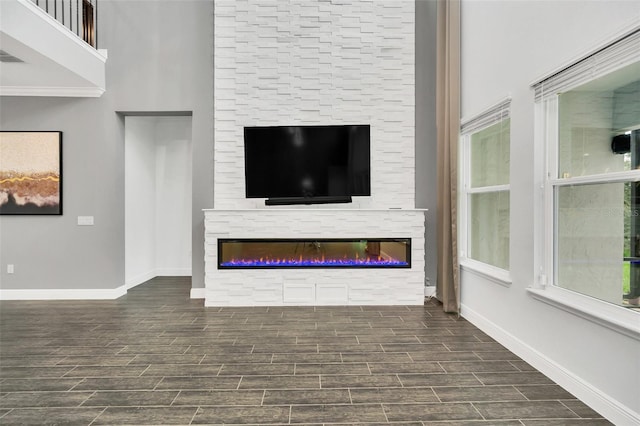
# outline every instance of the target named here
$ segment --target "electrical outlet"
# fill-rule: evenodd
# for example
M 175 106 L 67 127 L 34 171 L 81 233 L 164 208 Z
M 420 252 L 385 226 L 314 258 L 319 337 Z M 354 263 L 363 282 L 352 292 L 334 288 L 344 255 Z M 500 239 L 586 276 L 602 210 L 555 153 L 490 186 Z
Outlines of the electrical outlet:
M 14 272 L 14 265 L 12 264 L 7 264 L 7 273 L 9 274 L 13 274 Z

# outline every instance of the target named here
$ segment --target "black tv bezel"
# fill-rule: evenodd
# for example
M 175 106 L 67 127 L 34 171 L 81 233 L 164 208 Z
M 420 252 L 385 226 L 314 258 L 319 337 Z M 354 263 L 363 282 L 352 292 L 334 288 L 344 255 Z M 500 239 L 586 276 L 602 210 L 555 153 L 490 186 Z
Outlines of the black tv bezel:
M 288 125 L 266 126 L 245 126 L 243 130 L 244 177 L 245 191 L 245 198 L 250 199 L 265 199 L 265 205 L 273 206 L 275 205 L 314 204 L 345 203 L 352 203 L 352 196 L 371 196 L 371 124 L 339 124 L 337 125 Z M 248 173 L 247 160 L 247 138 L 246 134 L 248 129 L 273 129 L 296 128 L 335 128 L 337 127 L 341 128 L 362 127 L 367 128 L 369 137 L 367 141 L 367 168 L 368 174 L 367 191 L 359 192 L 354 194 L 336 195 L 305 196 L 303 195 L 297 196 L 293 195 L 284 197 L 263 195 L 249 195 L 248 190 L 247 177 Z M 351 177 L 348 182 L 351 183 Z

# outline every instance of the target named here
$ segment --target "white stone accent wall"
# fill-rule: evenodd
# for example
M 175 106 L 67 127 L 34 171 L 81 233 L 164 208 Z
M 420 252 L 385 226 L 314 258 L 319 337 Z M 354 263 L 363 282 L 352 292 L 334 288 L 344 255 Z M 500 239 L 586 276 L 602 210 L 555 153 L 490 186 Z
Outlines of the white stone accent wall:
M 221 209 L 239 209 L 264 208 L 264 199 L 245 199 L 243 135 L 243 126 L 371 124 L 371 197 L 357 197 L 345 208 L 413 208 L 415 204 L 415 121 L 414 114 L 415 104 L 415 1 L 389 0 L 215 0 L 215 113 L 215 154 L 214 207 Z
M 424 303 L 425 229 L 424 211 L 412 210 L 337 210 L 301 208 L 295 209 L 205 210 L 205 306 L 362 305 L 420 305 Z M 411 238 L 411 268 L 401 269 L 328 268 L 264 269 L 217 269 L 217 244 L 219 238 Z

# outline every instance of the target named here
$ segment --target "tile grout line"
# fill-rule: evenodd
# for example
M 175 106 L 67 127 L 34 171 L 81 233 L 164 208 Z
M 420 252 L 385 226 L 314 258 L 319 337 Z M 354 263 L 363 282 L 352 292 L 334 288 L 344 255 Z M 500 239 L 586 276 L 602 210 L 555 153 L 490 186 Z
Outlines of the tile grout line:
M 479 383 L 483 386 L 488 386 L 476 375 L 477 373 L 475 372 L 470 373 L 473 375 L 476 380 L 478 380 Z
M 517 393 L 518 393 L 524 397 L 526 401 L 533 401 L 530 399 L 523 393 L 517 388 L 517 385 L 511 385 L 511 387 L 515 389 Z
M 80 380 L 69 389 L 68 388 L 67 392 L 73 391 L 73 389 L 87 380 L 86 378 L 81 378 Z
M 0 419 L 1 419 L 5 416 L 10 413 L 15 409 L 13 408 L 11 408 L 7 410 L 7 412 L 1 415 L 0 414 Z
M 135 361 L 138 357 L 141 354 L 135 354 L 131 360 L 127 363 L 126 362 L 125 366 L 131 366 L 131 363 Z
M 104 414 L 108 407 L 106 407 L 89 423 L 88 426 L 94 425 L 93 424 L 102 414 Z
M 152 364 L 150 364 L 136 377 L 142 377 L 147 370 L 149 370 Z
M 189 425 L 193 424 L 193 422 L 199 411 L 200 411 L 201 407 L 199 405 L 195 407 L 195 411 L 191 418 L 189 422 Z
M 202 357 L 198 363 L 196 364 L 199 365 L 203 365 L 202 363 L 205 359 L 206 358 L 206 354 L 205 352 L 202 356 Z M 219 375 L 219 370 L 218 373 Z M 203 364 L 205 365 L 207 364 Z
M 406 388 L 399 375 L 396 373 L 395 375 L 398 380 L 399 381 L 402 388 Z
M 154 390 L 154 391 L 158 389 L 158 385 L 163 382 L 166 376 L 161 376 L 157 383 L 154 386 L 152 390 Z
M 70 378 L 73 376 L 68 376 L 66 375 L 72 372 L 78 368 L 78 365 L 75 365 L 74 367 L 64 373 L 60 378 Z
M 387 423 L 390 423 L 388 416 L 384 408 L 384 403 L 380 403 L 381 408 L 382 412 L 385 417 Z
M 182 390 L 178 390 L 178 391 L 173 399 L 169 405 L 169 406 L 173 406 L 174 403 L 180 394 L 181 394 Z
M 470 404 L 474 409 L 481 417 L 485 422 L 487 420 L 484 416 L 475 405 L 474 402 L 471 402 Z
M 84 406 L 81 404 L 83 404 L 89 400 L 92 397 L 98 393 L 97 389 L 96 391 L 95 389 L 85 400 L 80 403 L 77 407 L 79 407 Z M 68 390 L 67 392 L 69 392 Z
M 577 413 L 571 408 L 565 404 L 563 400 L 556 399 L 553 401 L 557 401 L 558 402 L 565 407 L 574 414 L 575 414 L 577 419 L 581 419 L 584 418 Z

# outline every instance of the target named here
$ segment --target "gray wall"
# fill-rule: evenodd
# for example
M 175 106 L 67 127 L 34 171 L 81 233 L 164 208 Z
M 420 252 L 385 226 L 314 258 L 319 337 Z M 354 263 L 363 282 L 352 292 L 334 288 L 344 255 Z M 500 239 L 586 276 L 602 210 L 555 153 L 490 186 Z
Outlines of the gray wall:
M 115 111 L 193 111 L 193 169 L 193 288 L 204 287 L 204 234 L 202 209 L 213 206 L 213 0 L 118 1 L 102 0 L 100 6 L 99 48 L 108 49 L 107 73 L 107 91 L 100 99 L 0 97 L 0 129 L 5 130 L 63 130 L 63 216 L 0 216 L 0 244 L 2 289 L 112 289 L 124 285 L 124 120 Z M 77 227 L 76 222 L 78 215 L 94 215 L 94 227 Z M 15 275 L 6 275 L 6 263 L 15 263 Z
M 103 289 L 124 286 L 124 127 L 122 119 L 114 111 L 193 111 L 193 255 L 193 288 L 204 288 L 203 216 L 200 209 L 213 207 L 213 0 L 118 1 L 100 0 L 99 47 L 108 49 L 107 74 L 107 92 L 99 99 L 0 97 L 0 128 L 4 130 L 63 130 L 64 215 L 59 217 L 0 216 L 0 279 L 5 289 L 61 288 Z M 426 274 L 434 285 L 436 277 L 435 231 L 436 227 L 435 62 L 436 0 L 416 0 L 416 167 L 416 207 L 427 208 Z M 95 215 L 94 227 L 77 227 L 77 215 Z M 16 274 L 6 275 L 6 263 L 15 263 Z
M 437 251 L 436 247 L 437 229 L 437 164 L 436 121 L 436 68 L 437 0 L 416 0 L 416 23 L 415 36 L 416 40 L 415 57 L 416 70 L 415 75 L 416 94 L 415 99 L 416 122 L 415 137 L 415 169 L 416 207 L 429 209 L 426 214 L 425 259 L 425 274 L 430 285 L 435 286 L 437 278 Z

